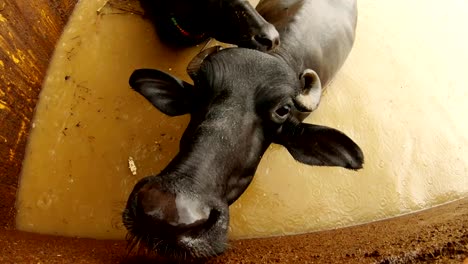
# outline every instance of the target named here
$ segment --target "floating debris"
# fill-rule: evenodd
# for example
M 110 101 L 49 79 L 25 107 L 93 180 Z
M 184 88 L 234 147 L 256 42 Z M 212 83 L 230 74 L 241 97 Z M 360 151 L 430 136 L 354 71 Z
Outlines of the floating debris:
M 133 175 L 137 175 L 137 168 L 134 161 L 133 157 L 130 156 L 128 159 L 128 165 L 130 170 L 132 174 Z

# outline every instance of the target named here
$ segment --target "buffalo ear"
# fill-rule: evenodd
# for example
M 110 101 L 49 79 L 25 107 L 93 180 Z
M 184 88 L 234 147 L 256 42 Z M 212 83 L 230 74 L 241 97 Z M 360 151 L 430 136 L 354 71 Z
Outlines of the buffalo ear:
M 351 139 L 340 131 L 328 127 L 301 123 L 292 131 L 281 132 L 280 139 L 276 142 L 286 147 L 292 156 L 298 161 L 309 165 L 324 166 L 337 166 L 355 170 L 362 168 L 364 161 L 364 156 L 362 151 L 358 145 Z
M 303 86 L 299 94 L 296 98 L 296 102 L 300 103 L 303 108 L 310 112 L 314 111 L 318 106 L 320 102 L 322 93 L 322 88 L 320 79 L 317 73 L 310 69 L 306 69 L 300 74 L 300 79 Z
M 193 94 L 194 93 L 192 85 L 173 76 L 158 70 L 150 69 L 138 69 L 133 72 L 129 80 L 130 86 L 144 97 L 163 113 L 170 116 L 176 116 L 186 114 L 190 112 L 192 106 Z

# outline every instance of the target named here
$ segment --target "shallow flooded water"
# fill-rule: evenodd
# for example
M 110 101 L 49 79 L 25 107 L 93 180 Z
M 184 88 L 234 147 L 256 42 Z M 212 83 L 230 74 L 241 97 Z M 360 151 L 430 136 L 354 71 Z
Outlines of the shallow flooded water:
M 230 238 L 267 236 L 307 232 L 363 223 L 423 209 L 468 195 L 468 125 L 466 121 L 468 92 L 468 50 L 468 18 L 465 14 L 468 2 L 447 0 L 442 7 L 439 1 L 382 1 L 360 0 L 357 40 L 349 59 L 325 93 L 319 108 L 307 121 L 337 128 L 349 135 L 362 147 L 366 157 L 365 169 L 356 172 L 338 168 L 309 167 L 296 162 L 282 146 L 272 145 L 263 158 L 253 182 L 240 199 L 231 206 Z M 149 67 L 161 69 L 189 81 L 184 67 L 203 46 L 174 50 L 159 43 L 151 25 L 137 14 L 130 14 L 126 8 L 105 5 L 105 0 L 79 2 L 58 45 L 48 73 L 37 109 L 24 163 L 17 203 L 17 227 L 22 230 L 44 233 L 101 238 L 122 238 L 125 234 L 120 215 L 129 193 L 139 178 L 159 172 L 177 152 L 179 139 L 190 116 L 171 118 L 165 116 L 128 87 L 128 77 L 135 68 Z

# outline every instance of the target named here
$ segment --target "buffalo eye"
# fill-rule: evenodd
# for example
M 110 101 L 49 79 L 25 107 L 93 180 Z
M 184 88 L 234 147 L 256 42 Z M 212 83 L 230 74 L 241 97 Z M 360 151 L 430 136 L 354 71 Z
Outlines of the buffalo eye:
M 289 105 L 284 105 L 282 106 L 281 106 L 274 111 L 273 118 L 275 122 L 280 123 L 284 122 L 288 117 L 291 110 L 291 106 Z
M 284 106 L 283 106 L 279 108 L 275 111 L 278 116 L 280 117 L 284 117 L 288 115 L 290 111 L 290 106 L 286 105 Z

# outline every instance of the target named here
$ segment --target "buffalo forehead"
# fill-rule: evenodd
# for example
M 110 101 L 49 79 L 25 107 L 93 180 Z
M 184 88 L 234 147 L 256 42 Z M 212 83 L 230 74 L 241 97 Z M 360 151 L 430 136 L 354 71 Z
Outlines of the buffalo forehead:
M 295 94 L 299 91 L 299 74 L 294 72 L 285 62 L 275 57 L 259 52 L 242 52 L 233 54 L 243 58 L 234 57 L 231 53 L 216 59 L 213 64 L 222 64 L 222 66 L 215 67 L 216 70 L 212 71 L 209 79 L 214 80 L 208 89 L 214 92 L 213 97 L 225 97 L 221 100 L 238 96 L 242 96 L 242 100 L 248 100 L 252 98 L 275 99 L 283 96 Z M 246 51 L 244 48 L 238 50 Z M 258 53 L 262 53 L 261 57 Z
M 295 75 L 285 62 L 277 57 L 271 55 L 267 53 L 256 50 L 243 48 L 228 48 L 230 49 L 225 49 L 211 56 L 208 61 L 219 65 L 218 70 L 225 71 L 227 72 L 215 72 L 215 74 L 221 74 L 228 79 L 233 78 L 242 81 L 242 78 L 247 79 L 267 79 L 273 76 L 282 75 L 286 76 L 291 74 Z

